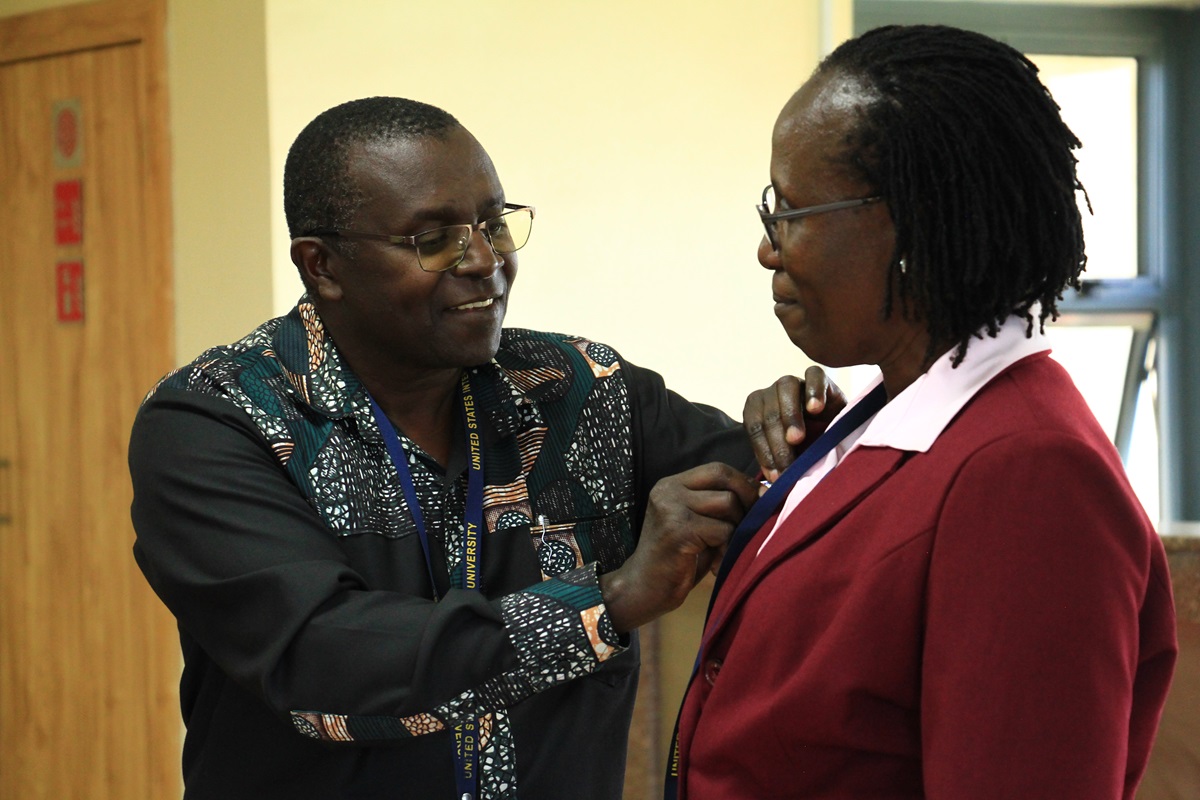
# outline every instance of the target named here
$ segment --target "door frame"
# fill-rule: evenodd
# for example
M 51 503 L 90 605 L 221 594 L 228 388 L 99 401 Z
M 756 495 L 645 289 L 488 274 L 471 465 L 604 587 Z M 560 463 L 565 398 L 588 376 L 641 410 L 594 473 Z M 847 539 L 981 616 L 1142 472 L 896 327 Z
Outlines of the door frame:
M 168 308 L 173 308 L 171 188 L 166 43 L 166 0 L 101 0 L 97 2 L 68 5 L 0 19 L 0 66 L 23 61 L 109 46 L 138 43 L 145 58 L 144 110 L 147 136 L 145 157 L 147 197 L 146 213 L 147 253 L 165 271 L 159 283 L 165 296 L 156 299 Z M 174 352 L 173 341 L 168 350 Z
M 141 212 L 144 224 L 141 242 L 147 269 L 157 274 L 144 288 L 144 301 L 164 310 L 164 329 L 156 332 L 155 348 L 161 347 L 169 359 L 160 367 L 163 373 L 173 364 L 175 332 L 170 139 L 167 72 L 167 0 L 104 0 L 68 5 L 0 18 L 0 66 L 9 66 L 106 48 L 136 45 L 138 56 L 138 84 L 135 89 L 137 124 L 144 137 L 139 159 L 140 181 L 145 202 Z M 177 673 L 164 675 L 164 670 L 152 670 L 155 685 L 146 685 L 147 709 L 155 709 L 152 719 L 145 720 L 146 738 L 156 740 L 158 747 L 174 749 L 174 763 L 152 764 L 153 775 L 146 778 L 151 791 L 158 793 L 168 776 L 180 786 L 178 767 L 182 726 L 178 717 L 161 714 L 178 706 Z M 150 637 L 154 647 L 163 651 L 145 655 L 168 666 L 178 661 L 177 641 L 161 607 L 146 588 L 147 602 L 156 602 L 155 610 L 164 621 L 161 636 Z M 0 776 L 0 796 L 7 797 L 10 787 L 20 782 L 18 774 Z M 96 787 L 97 797 L 107 797 L 112 784 L 102 781 Z M 22 720 L 2 719 L 0 725 L 20 726 Z M 144 623 L 130 619 L 130 626 Z

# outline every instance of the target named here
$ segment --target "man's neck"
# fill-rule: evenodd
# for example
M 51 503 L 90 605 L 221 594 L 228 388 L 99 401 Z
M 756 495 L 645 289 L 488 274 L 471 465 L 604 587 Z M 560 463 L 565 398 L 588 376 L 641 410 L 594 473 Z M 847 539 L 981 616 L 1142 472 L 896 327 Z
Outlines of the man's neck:
M 444 467 L 449 459 L 460 395 L 461 369 L 426 371 L 419 375 L 393 376 L 357 375 L 367 390 L 393 425 Z
M 361 341 L 354 326 L 344 324 L 338 306 L 328 307 L 322 302 L 314 302 L 325 329 L 336 345 L 343 359 L 394 426 L 440 464 L 446 466 L 450 453 L 460 395 L 461 368 L 426 366 L 401 358 L 395 358 L 373 341 Z

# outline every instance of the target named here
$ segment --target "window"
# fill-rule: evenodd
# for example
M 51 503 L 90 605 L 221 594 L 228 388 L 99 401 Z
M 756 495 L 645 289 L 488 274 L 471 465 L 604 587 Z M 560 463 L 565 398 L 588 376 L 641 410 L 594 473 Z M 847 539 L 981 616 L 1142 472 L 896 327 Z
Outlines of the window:
M 1150 517 L 1167 533 L 1176 521 L 1200 519 L 1200 496 L 1187 476 L 1200 475 L 1200 421 L 1195 411 L 1200 388 L 1200 333 L 1184 324 L 1185 317 L 1200 320 L 1200 228 L 1195 210 L 1200 191 L 1200 153 L 1187 143 L 1200 140 L 1200 119 L 1182 114 L 1183 107 L 1200 103 L 1200 12 L 1181 8 L 1137 9 L 1106 7 L 857 0 L 855 7 L 856 32 L 891 23 L 938 23 L 979 30 L 1027 52 L 1063 110 L 1063 117 L 1082 141 L 1079 172 L 1095 214 L 1083 213 L 1089 261 L 1083 290 L 1063 299 L 1060 319 L 1047 327 L 1056 358 L 1068 369 L 1124 459 L 1130 478 Z
M 1127 287 L 1139 279 L 1138 240 L 1138 61 L 1134 57 L 1040 54 L 1028 54 L 1040 70 L 1043 81 L 1060 106 L 1063 118 L 1083 144 L 1078 154 L 1078 175 L 1088 195 L 1079 197 L 1088 256 L 1085 278 L 1089 289 L 1099 281 Z M 1152 343 L 1158 308 L 1128 309 L 1120 317 L 1088 310 L 1086 298 L 1073 298 L 1075 309 L 1047 328 L 1055 358 L 1067 368 L 1097 417 L 1116 444 L 1136 492 L 1152 520 L 1161 520 L 1158 461 L 1159 455 L 1155 370 Z

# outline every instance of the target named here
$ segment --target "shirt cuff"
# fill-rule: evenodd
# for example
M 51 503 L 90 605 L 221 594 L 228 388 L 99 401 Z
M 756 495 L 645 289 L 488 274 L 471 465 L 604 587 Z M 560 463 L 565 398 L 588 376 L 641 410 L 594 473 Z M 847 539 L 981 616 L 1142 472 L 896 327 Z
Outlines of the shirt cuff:
M 519 668 L 494 677 L 430 712 L 405 717 L 344 715 L 305 711 L 292 712 L 293 725 L 306 736 L 329 741 L 354 742 L 385 741 L 431 733 L 515 704 L 533 694 L 596 671 L 603 662 L 627 649 L 627 637 L 619 636 L 611 624 L 601 595 L 596 563 L 590 563 L 499 599 L 501 611 L 510 639 L 518 654 Z
M 591 563 L 548 579 L 541 583 L 505 597 L 500 602 L 503 617 L 524 672 L 536 691 L 591 673 L 605 661 L 625 650 L 627 646 L 612 626 L 601 595 L 596 564 Z

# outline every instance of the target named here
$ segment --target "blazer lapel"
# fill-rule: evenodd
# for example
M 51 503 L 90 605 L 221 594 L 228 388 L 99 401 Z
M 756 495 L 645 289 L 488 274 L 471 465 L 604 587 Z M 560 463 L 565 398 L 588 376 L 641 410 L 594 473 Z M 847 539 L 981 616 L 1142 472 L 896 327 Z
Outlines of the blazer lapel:
M 721 628 L 760 579 L 777 564 L 810 545 L 827 533 L 867 495 L 895 472 L 908 456 L 907 452 L 891 448 L 865 447 L 857 450 L 822 480 L 791 514 L 761 555 L 756 555 L 774 524 L 777 516 L 772 516 L 749 544 L 736 565 L 714 606 L 712 616 L 714 629 L 706 632 L 705 638 L 710 640 L 719 635 Z M 740 562 L 750 560 L 746 566 Z

